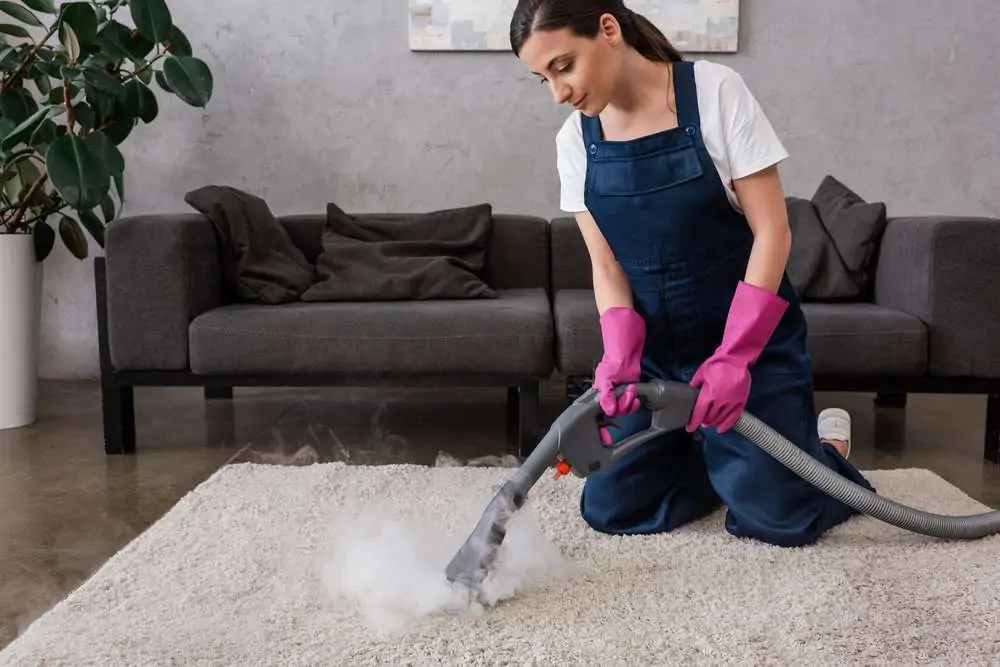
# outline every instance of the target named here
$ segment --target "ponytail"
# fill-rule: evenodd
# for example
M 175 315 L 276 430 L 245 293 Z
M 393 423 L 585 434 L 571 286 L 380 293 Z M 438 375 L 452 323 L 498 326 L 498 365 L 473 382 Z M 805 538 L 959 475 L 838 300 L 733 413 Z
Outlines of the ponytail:
M 622 23 L 623 35 L 628 42 L 642 55 L 647 59 L 658 62 L 679 62 L 684 58 L 662 32 L 647 17 L 626 8 Z

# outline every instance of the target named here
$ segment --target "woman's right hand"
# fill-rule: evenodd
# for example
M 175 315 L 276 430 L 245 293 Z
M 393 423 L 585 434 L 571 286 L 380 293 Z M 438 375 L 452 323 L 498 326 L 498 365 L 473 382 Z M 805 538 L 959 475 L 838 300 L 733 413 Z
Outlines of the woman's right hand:
M 637 411 L 640 406 L 634 386 L 628 386 L 618 398 L 615 393 L 615 388 L 624 384 L 632 385 L 640 381 L 641 357 L 645 340 L 646 329 L 644 319 L 632 307 L 616 306 L 606 309 L 600 319 L 604 349 L 603 358 L 595 369 L 594 386 L 598 392 L 600 406 L 605 415 L 612 418 Z M 601 430 L 602 441 L 611 445 L 611 436 L 603 426 Z

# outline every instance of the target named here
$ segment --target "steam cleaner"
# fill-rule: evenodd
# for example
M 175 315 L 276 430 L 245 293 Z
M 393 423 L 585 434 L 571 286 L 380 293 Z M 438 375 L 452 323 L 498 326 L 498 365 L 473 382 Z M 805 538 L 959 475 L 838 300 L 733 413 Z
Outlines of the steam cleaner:
M 616 459 L 658 435 L 680 428 L 687 424 L 693 410 L 698 390 L 685 383 L 656 379 L 635 384 L 639 400 L 651 413 L 651 427 L 626 438 L 613 446 L 605 445 L 600 439 L 599 420 L 604 418 L 598 402 L 598 391 L 592 387 L 560 414 L 533 451 L 494 496 L 467 540 L 446 567 L 448 581 L 464 585 L 474 593 L 491 570 L 506 533 L 507 521 L 524 503 L 530 490 L 549 467 L 555 466 L 557 476 L 571 473 L 580 478 L 603 470 Z M 965 516 L 951 516 L 930 513 L 906 506 L 879 495 L 843 477 L 802 450 L 755 416 L 745 410 L 733 428 L 785 466 L 827 494 L 864 514 L 911 532 L 947 539 L 976 539 L 1000 533 L 1000 510 Z M 615 391 L 620 395 L 626 387 L 620 386 Z

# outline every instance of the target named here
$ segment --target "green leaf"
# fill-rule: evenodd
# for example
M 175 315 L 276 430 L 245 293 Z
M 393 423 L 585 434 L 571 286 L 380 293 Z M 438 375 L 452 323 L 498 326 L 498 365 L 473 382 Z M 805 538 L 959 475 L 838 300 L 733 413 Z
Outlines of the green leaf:
M 102 130 L 96 130 L 88 135 L 85 141 L 88 145 L 93 153 L 101 160 L 107 173 L 112 176 L 123 174 L 125 169 L 125 161 L 123 156 L 115 144 Z
M 17 69 L 21 62 L 22 58 L 16 47 L 6 47 L 0 51 L 0 70 L 11 72 Z
M 71 62 L 75 62 L 79 59 L 81 52 L 81 47 L 80 42 L 73 28 L 67 23 L 60 23 L 58 33 L 60 42 L 66 50 Z
M 36 260 L 40 262 L 46 259 L 54 247 L 56 236 L 54 231 L 50 225 L 44 220 L 39 220 L 34 223 L 32 232 L 35 251 Z
M 155 71 L 155 79 L 157 83 L 165 92 L 173 94 L 173 90 L 168 84 L 164 75 L 162 71 Z
M 8 158 L 0 172 L 0 183 L 4 183 L 14 176 L 22 174 L 19 163 L 32 158 L 34 151 L 30 149 L 23 149 L 13 154 L 13 156 Z
M 16 167 L 20 175 L 21 181 L 26 184 L 33 184 L 36 180 L 40 178 L 42 174 L 35 162 L 30 159 L 21 159 L 16 162 Z M 41 168 L 45 168 L 43 164 Z
M 62 65 L 57 62 L 52 62 L 36 61 L 34 68 L 40 72 L 52 78 L 62 78 Z
M 96 115 L 98 125 L 102 124 L 111 118 L 115 110 L 116 101 L 114 97 L 104 94 L 91 85 L 85 85 L 85 98 L 93 110 Z
M 29 144 L 41 153 L 44 154 L 50 144 L 56 140 L 63 126 L 57 126 L 52 120 L 45 120 L 38 126 L 29 138 Z
M 192 56 L 193 52 L 191 44 L 187 37 L 180 28 L 174 25 L 167 45 L 167 49 L 170 54 L 176 56 Z
M 165 59 L 163 67 L 163 73 L 174 94 L 183 101 L 192 106 L 199 107 L 205 107 L 211 98 L 213 90 L 213 76 L 207 64 L 199 58 L 188 56 L 176 57 L 172 56 Z
M 116 217 L 117 213 L 114 201 L 109 192 L 105 197 L 101 204 L 101 209 L 102 215 L 106 224 L 111 223 Z
M 57 116 L 65 112 L 64 108 L 56 106 L 41 107 L 33 114 L 18 125 L 0 141 L 0 150 L 8 150 L 19 143 L 32 134 L 43 121 Z
M 19 25 L 9 24 L 0 24 L 0 33 L 8 34 L 15 37 L 30 38 L 30 33 L 23 27 Z
M 71 26 L 81 45 L 90 44 L 96 40 L 98 31 L 98 17 L 92 5 L 88 2 L 71 2 L 60 5 L 61 19 L 62 23 Z
M 3 138 L 7 136 L 17 127 L 18 123 L 8 118 L 0 118 L 0 138 Z
M 98 34 L 98 40 L 108 54 L 115 58 L 122 59 L 129 59 L 136 61 L 143 59 L 153 50 L 155 44 L 138 33 L 133 34 L 132 30 L 119 22 L 113 20 Z
M 171 13 L 165 0 L 130 0 L 129 5 L 131 16 L 139 33 L 155 43 L 162 43 L 167 41 L 171 36 L 173 25 Z
M 86 102 L 80 102 L 74 105 L 74 116 L 76 123 L 80 126 L 89 130 L 93 130 L 97 125 L 93 109 Z
M 87 84 L 99 91 L 108 93 L 117 99 L 121 100 L 125 99 L 126 92 L 121 80 L 119 77 L 102 69 L 83 68 L 83 77 Z
M 104 248 L 105 244 L 105 227 L 103 223 L 94 212 L 88 209 L 77 211 L 83 226 L 90 235 L 97 242 L 100 247 Z
M 121 116 L 109 123 L 105 128 L 106 133 L 109 139 L 116 145 L 123 143 L 128 136 L 130 135 L 136 124 L 136 119 L 125 116 Z
M 137 79 L 132 79 L 126 83 L 125 88 L 126 93 L 123 105 L 127 114 L 134 118 L 139 118 L 146 123 L 152 122 L 158 114 L 158 104 L 155 94 L 147 86 Z
M 43 27 L 43 23 L 28 9 L 14 2 L 4 0 L 0 0 L 0 11 L 28 25 L 35 27 Z
M 124 203 L 125 194 L 124 185 L 124 177 L 123 173 L 118 175 L 114 175 L 112 176 L 118 196 L 119 200 Z
M 43 73 L 41 73 L 33 79 L 41 95 L 46 96 L 52 91 L 51 77 Z
M 59 233 L 60 237 L 67 248 L 74 256 L 81 260 L 86 259 L 89 254 L 89 247 L 87 241 L 79 224 L 76 220 L 64 214 L 61 217 L 59 225 Z
M 9 201 L 13 202 L 17 201 L 24 186 L 23 180 L 21 179 L 19 167 L 4 174 L 3 182 L 3 190 Z
M 0 113 L 3 117 L 11 120 L 18 124 L 27 119 L 38 110 L 38 104 L 30 93 L 23 88 L 18 87 L 14 88 L 9 88 L 0 95 Z
M 58 12 L 53 0 L 20 0 L 31 9 L 40 12 L 50 14 L 57 14 Z
M 116 69 L 117 63 L 116 59 L 101 51 L 102 46 L 98 44 L 92 44 L 85 48 L 95 52 L 89 54 L 82 67 L 97 70 L 103 70 L 112 73 Z
M 46 152 L 45 157 L 51 182 L 67 204 L 76 210 L 92 209 L 100 204 L 110 187 L 110 177 L 100 156 L 96 155 L 86 142 L 78 136 L 68 133 L 62 135 L 51 144 Z

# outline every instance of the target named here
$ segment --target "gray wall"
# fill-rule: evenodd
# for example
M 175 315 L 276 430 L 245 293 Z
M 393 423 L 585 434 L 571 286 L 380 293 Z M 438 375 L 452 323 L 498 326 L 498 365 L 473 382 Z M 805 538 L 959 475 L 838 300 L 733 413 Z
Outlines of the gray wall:
M 216 75 L 216 97 L 204 113 L 161 95 L 161 118 L 137 130 L 127 142 L 127 213 L 185 211 L 184 192 L 207 182 L 231 184 L 264 195 L 276 213 L 320 211 L 330 199 L 351 210 L 418 210 L 490 201 L 498 211 L 558 215 L 554 136 L 566 113 L 509 53 L 410 53 L 407 48 L 407 0 L 303 0 L 292 5 L 258 0 L 171 0 L 170 8 L 200 54 L 209 61 Z M 825 173 L 836 175 L 868 199 L 886 201 L 892 215 L 930 213 L 999 215 L 1000 77 L 989 61 L 1000 26 L 996 0 L 905 0 L 813 2 L 757 0 L 744 3 L 740 54 L 713 56 L 739 69 L 763 103 L 792 155 L 783 170 L 787 193 L 809 197 Z M 98 372 L 91 266 L 59 251 L 46 264 L 41 374 L 50 378 L 88 377 Z

